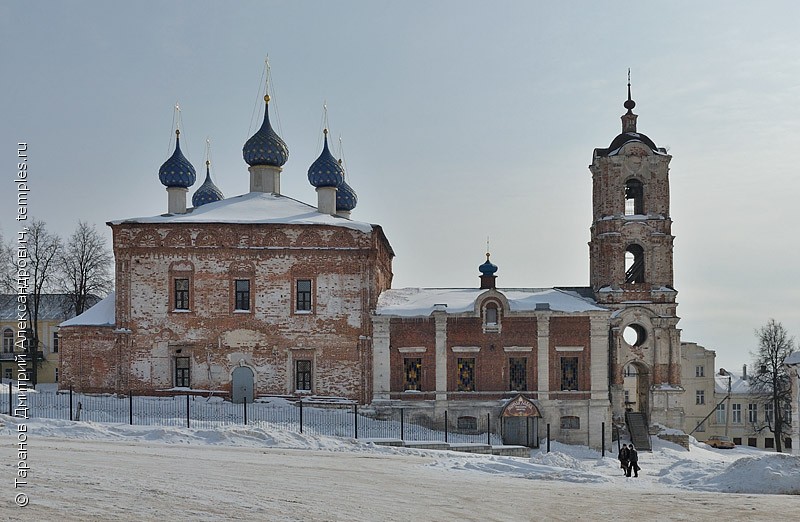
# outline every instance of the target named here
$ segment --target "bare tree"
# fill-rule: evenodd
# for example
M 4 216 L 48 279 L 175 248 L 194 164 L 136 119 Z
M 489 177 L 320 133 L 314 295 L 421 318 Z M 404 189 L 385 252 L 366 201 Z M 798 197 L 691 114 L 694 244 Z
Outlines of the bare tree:
M 782 452 L 783 442 L 783 436 L 788 433 L 791 423 L 789 415 L 791 403 L 791 382 L 783 360 L 794 351 L 794 338 L 789 337 L 788 333 L 781 323 L 771 319 L 766 325 L 755 331 L 759 341 L 758 351 L 750 353 L 754 358 L 756 370 L 750 379 L 750 386 L 752 391 L 763 398 L 763 403 L 767 412 L 771 411 L 771 415 L 765 415 L 765 423 L 762 429 L 769 429 L 775 436 L 777 452 Z
M 45 294 L 52 292 L 58 276 L 58 266 L 62 245 L 60 237 L 48 231 L 44 222 L 33 218 L 30 223 L 27 234 L 27 247 L 29 282 L 27 303 L 29 319 L 29 349 L 33 354 L 35 364 L 33 364 L 32 380 L 35 387 L 36 381 L 36 369 L 38 365 L 37 353 L 41 344 L 39 334 L 39 318 Z
M 9 242 L 7 242 L 0 231 L 0 293 L 16 293 L 16 277 L 15 252 Z
M 78 226 L 69 239 L 61 257 L 61 269 L 60 288 L 67 295 L 73 306 L 75 316 L 83 313 L 91 303 L 92 296 L 103 297 L 113 288 L 113 281 L 111 271 L 113 257 L 102 235 L 98 233 L 95 227 L 84 222 L 79 222 Z

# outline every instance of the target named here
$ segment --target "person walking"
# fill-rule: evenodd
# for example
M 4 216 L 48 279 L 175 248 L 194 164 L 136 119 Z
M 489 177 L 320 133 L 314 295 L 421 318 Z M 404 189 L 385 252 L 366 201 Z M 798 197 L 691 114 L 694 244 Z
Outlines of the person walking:
M 627 444 L 623 444 L 618 454 L 618 458 L 620 462 L 620 466 L 626 476 L 628 476 L 628 472 L 629 450 Z
M 638 478 L 638 471 L 641 469 L 638 464 L 638 453 L 633 444 L 630 444 L 628 450 L 628 467 L 626 475 L 627 477 L 631 477 L 631 472 L 635 473 L 633 476 Z

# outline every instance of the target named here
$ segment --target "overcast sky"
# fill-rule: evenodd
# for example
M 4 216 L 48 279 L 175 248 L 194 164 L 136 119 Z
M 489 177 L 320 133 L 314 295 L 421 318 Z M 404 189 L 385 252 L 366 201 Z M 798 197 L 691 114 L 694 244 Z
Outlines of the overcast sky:
M 476 287 L 488 236 L 500 287 L 587 286 L 592 189 L 589 168 L 594 147 L 606 147 L 620 131 L 629 66 L 639 129 L 673 156 L 670 171 L 675 267 L 682 338 L 717 351 L 717 366 L 740 370 L 758 343 L 753 331 L 774 318 L 800 337 L 798 214 L 800 122 L 800 5 L 796 2 L 493 2 L 455 1 L 353 2 L 269 1 L 251 2 L 12 2 L 0 3 L 1 102 L 0 157 L 6 181 L 0 193 L 0 226 L 6 239 L 16 233 L 16 143 L 29 143 L 30 210 L 66 238 L 81 219 L 95 224 L 109 237 L 108 220 L 165 213 L 168 198 L 157 171 L 171 152 L 173 106 L 179 101 L 183 123 L 182 148 L 198 171 L 198 188 L 203 179 L 206 138 L 212 141 L 212 175 L 227 197 L 248 192 L 249 178 L 240 148 L 257 127 L 264 58 L 269 55 L 273 84 L 272 120 L 291 151 L 280 182 L 284 194 L 316 205 L 306 172 L 321 150 L 322 103 L 326 102 L 335 154 L 341 136 L 349 181 L 360 199 L 352 218 L 382 225 L 396 253 L 393 287 Z

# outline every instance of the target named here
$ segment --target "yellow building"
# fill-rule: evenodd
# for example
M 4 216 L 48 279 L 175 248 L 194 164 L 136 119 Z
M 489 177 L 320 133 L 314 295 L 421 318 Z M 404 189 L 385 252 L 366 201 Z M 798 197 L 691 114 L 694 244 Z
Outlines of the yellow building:
M 59 348 L 58 325 L 65 320 L 75 316 L 74 309 L 67 295 L 63 294 L 47 294 L 42 296 L 40 307 L 38 324 L 39 336 L 41 344 L 37 356 L 37 383 L 57 383 L 59 379 Z M 0 335 L 2 335 L 2 348 L 0 352 L 0 378 L 5 382 L 17 378 L 16 372 L 15 353 L 20 353 L 19 345 L 15 346 L 18 334 L 17 303 L 17 294 L 0 294 Z M 90 299 L 89 306 L 95 304 L 98 299 Z

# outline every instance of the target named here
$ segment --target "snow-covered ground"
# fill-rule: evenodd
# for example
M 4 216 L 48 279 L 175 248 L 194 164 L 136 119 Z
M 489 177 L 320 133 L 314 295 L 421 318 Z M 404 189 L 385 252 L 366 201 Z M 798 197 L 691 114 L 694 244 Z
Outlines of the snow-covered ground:
M 29 477 L 25 487 L 13 488 L 18 466 L 17 443 L 19 419 L 0 415 L 0 510 L 0 520 L 313 520 L 381 521 L 388 520 L 604 520 L 630 518 L 640 520 L 762 520 L 789 519 L 797 512 L 800 489 L 800 457 L 741 447 L 731 450 L 715 450 L 693 441 L 690 451 L 654 438 L 654 452 L 640 452 L 640 478 L 625 478 L 613 453 L 602 454 L 587 448 L 552 443 L 550 453 L 534 449 L 529 459 L 383 447 L 366 442 L 231 424 L 212 429 L 140 426 L 43 419 L 27 420 Z M 15 507 L 15 494 L 24 493 L 31 500 L 26 507 Z

